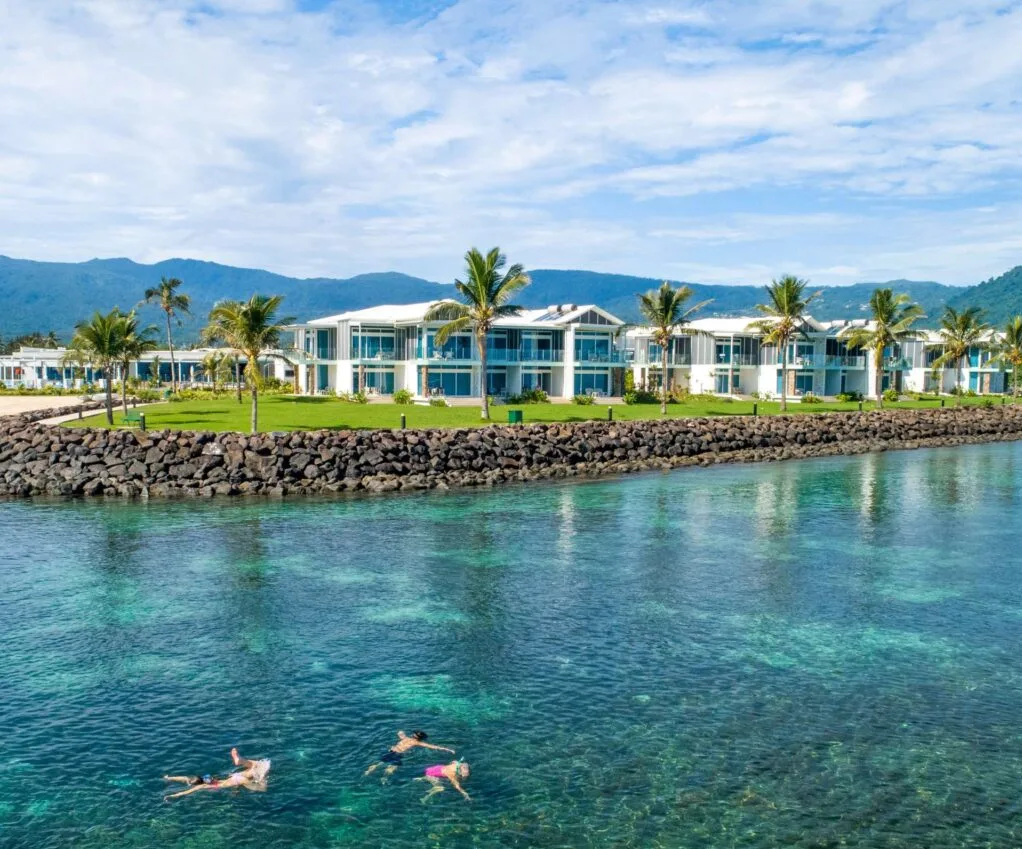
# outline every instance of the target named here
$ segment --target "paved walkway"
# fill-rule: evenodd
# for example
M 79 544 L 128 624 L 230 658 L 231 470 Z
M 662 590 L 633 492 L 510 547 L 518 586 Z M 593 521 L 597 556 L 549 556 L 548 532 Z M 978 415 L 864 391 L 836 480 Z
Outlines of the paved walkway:
M 80 396 L 52 396 L 30 395 L 23 396 L 13 395 L 0 395 L 0 417 L 50 409 L 80 405 L 82 401 Z

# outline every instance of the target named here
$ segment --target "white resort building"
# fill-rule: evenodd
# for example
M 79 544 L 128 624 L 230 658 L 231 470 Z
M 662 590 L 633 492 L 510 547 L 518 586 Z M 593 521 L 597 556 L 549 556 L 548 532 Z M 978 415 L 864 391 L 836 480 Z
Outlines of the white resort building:
M 289 328 L 282 351 L 270 353 L 261 365 L 262 374 L 294 383 L 301 394 L 336 394 L 362 391 L 375 396 L 388 396 L 403 388 L 417 397 L 479 398 L 485 382 L 474 336 L 469 332 L 454 334 L 442 345 L 436 344 L 436 333 L 444 323 L 424 321 L 431 303 L 380 306 L 312 320 Z M 515 395 L 530 389 L 541 389 L 554 399 L 571 399 L 574 395 L 621 396 L 629 371 L 636 386 L 654 388 L 662 385 L 662 352 L 647 327 L 632 326 L 598 306 L 567 304 L 526 310 L 517 317 L 499 320 L 487 338 L 486 392 L 495 396 Z M 776 347 L 763 344 L 761 335 L 749 329 L 754 317 L 702 318 L 676 334 L 667 356 L 672 385 L 696 393 L 741 396 L 777 397 L 782 389 L 782 356 Z M 788 350 L 787 395 L 829 397 L 841 394 L 875 395 L 875 370 L 872 354 L 849 348 L 842 335 L 851 327 L 866 325 L 863 320 L 819 322 L 809 318 L 805 337 L 794 340 Z M 940 337 L 933 332 L 884 352 L 883 390 L 949 393 L 957 387 L 983 395 L 1010 391 L 1010 376 L 1002 364 L 993 362 L 989 345 L 972 349 L 962 370 L 947 367 L 935 375 L 932 364 L 942 353 Z M 0 384 L 9 388 L 75 387 L 83 381 L 103 385 L 104 374 L 89 367 L 78 375 L 66 362 L 64 349 L 25 348 L 0 358 Z M 183 384 L 209 383 L 201 369 L 202 359 L 214 349 L 174 350 Z M 157 361 L 162 383 L 170 383 L 170 351 L 154 351 L 132 365 L 128 375 L 147 381 Z

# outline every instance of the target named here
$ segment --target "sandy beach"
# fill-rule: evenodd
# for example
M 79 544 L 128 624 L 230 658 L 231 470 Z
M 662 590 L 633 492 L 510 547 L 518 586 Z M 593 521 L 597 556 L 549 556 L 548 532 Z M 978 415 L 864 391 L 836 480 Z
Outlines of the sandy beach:
M 0 396 L 0 416 L 15 415 L 28 412 L 74 406 L 81 404 L 81 398 L 77 396 L 5 396 Z

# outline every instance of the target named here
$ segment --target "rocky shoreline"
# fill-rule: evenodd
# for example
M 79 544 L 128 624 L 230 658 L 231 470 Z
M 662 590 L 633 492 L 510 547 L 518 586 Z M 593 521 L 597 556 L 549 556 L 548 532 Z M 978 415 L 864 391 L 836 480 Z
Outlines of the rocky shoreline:
M 249 435 L 233 433 L 80 429 L 43 425 L 29 416 L 0 420 L 0 496 L 25 497 L 34 495 L 152 497 L 263 495 L 288 496 L 347 492 L 440 489 L 562 477 L 603 475 L 721 463 L 755 462 L 1022 439 L 1022 407 L 996 407 L 761 417 L 734 417 L 626 422 L 592 422 L 436 430 L 319 431 Z

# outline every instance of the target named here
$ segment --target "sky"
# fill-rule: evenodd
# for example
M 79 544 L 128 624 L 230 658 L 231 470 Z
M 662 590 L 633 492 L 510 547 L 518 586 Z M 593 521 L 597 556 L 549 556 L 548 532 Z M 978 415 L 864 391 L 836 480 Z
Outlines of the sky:
M 1022 262 L 1022 0 L 419 0 L 0 0 L 0 254 L 61 262 L 122 255 L 144 263 L 180 255 L 303 276 L 344 276 L 389 269 L 445 282 L 460 274 L 466 249 L 496 246 L 528 268 L 577 268 L 699 282 L 759 284 L 789 272 L 823 285 L 907 278 L 971 285 Z

